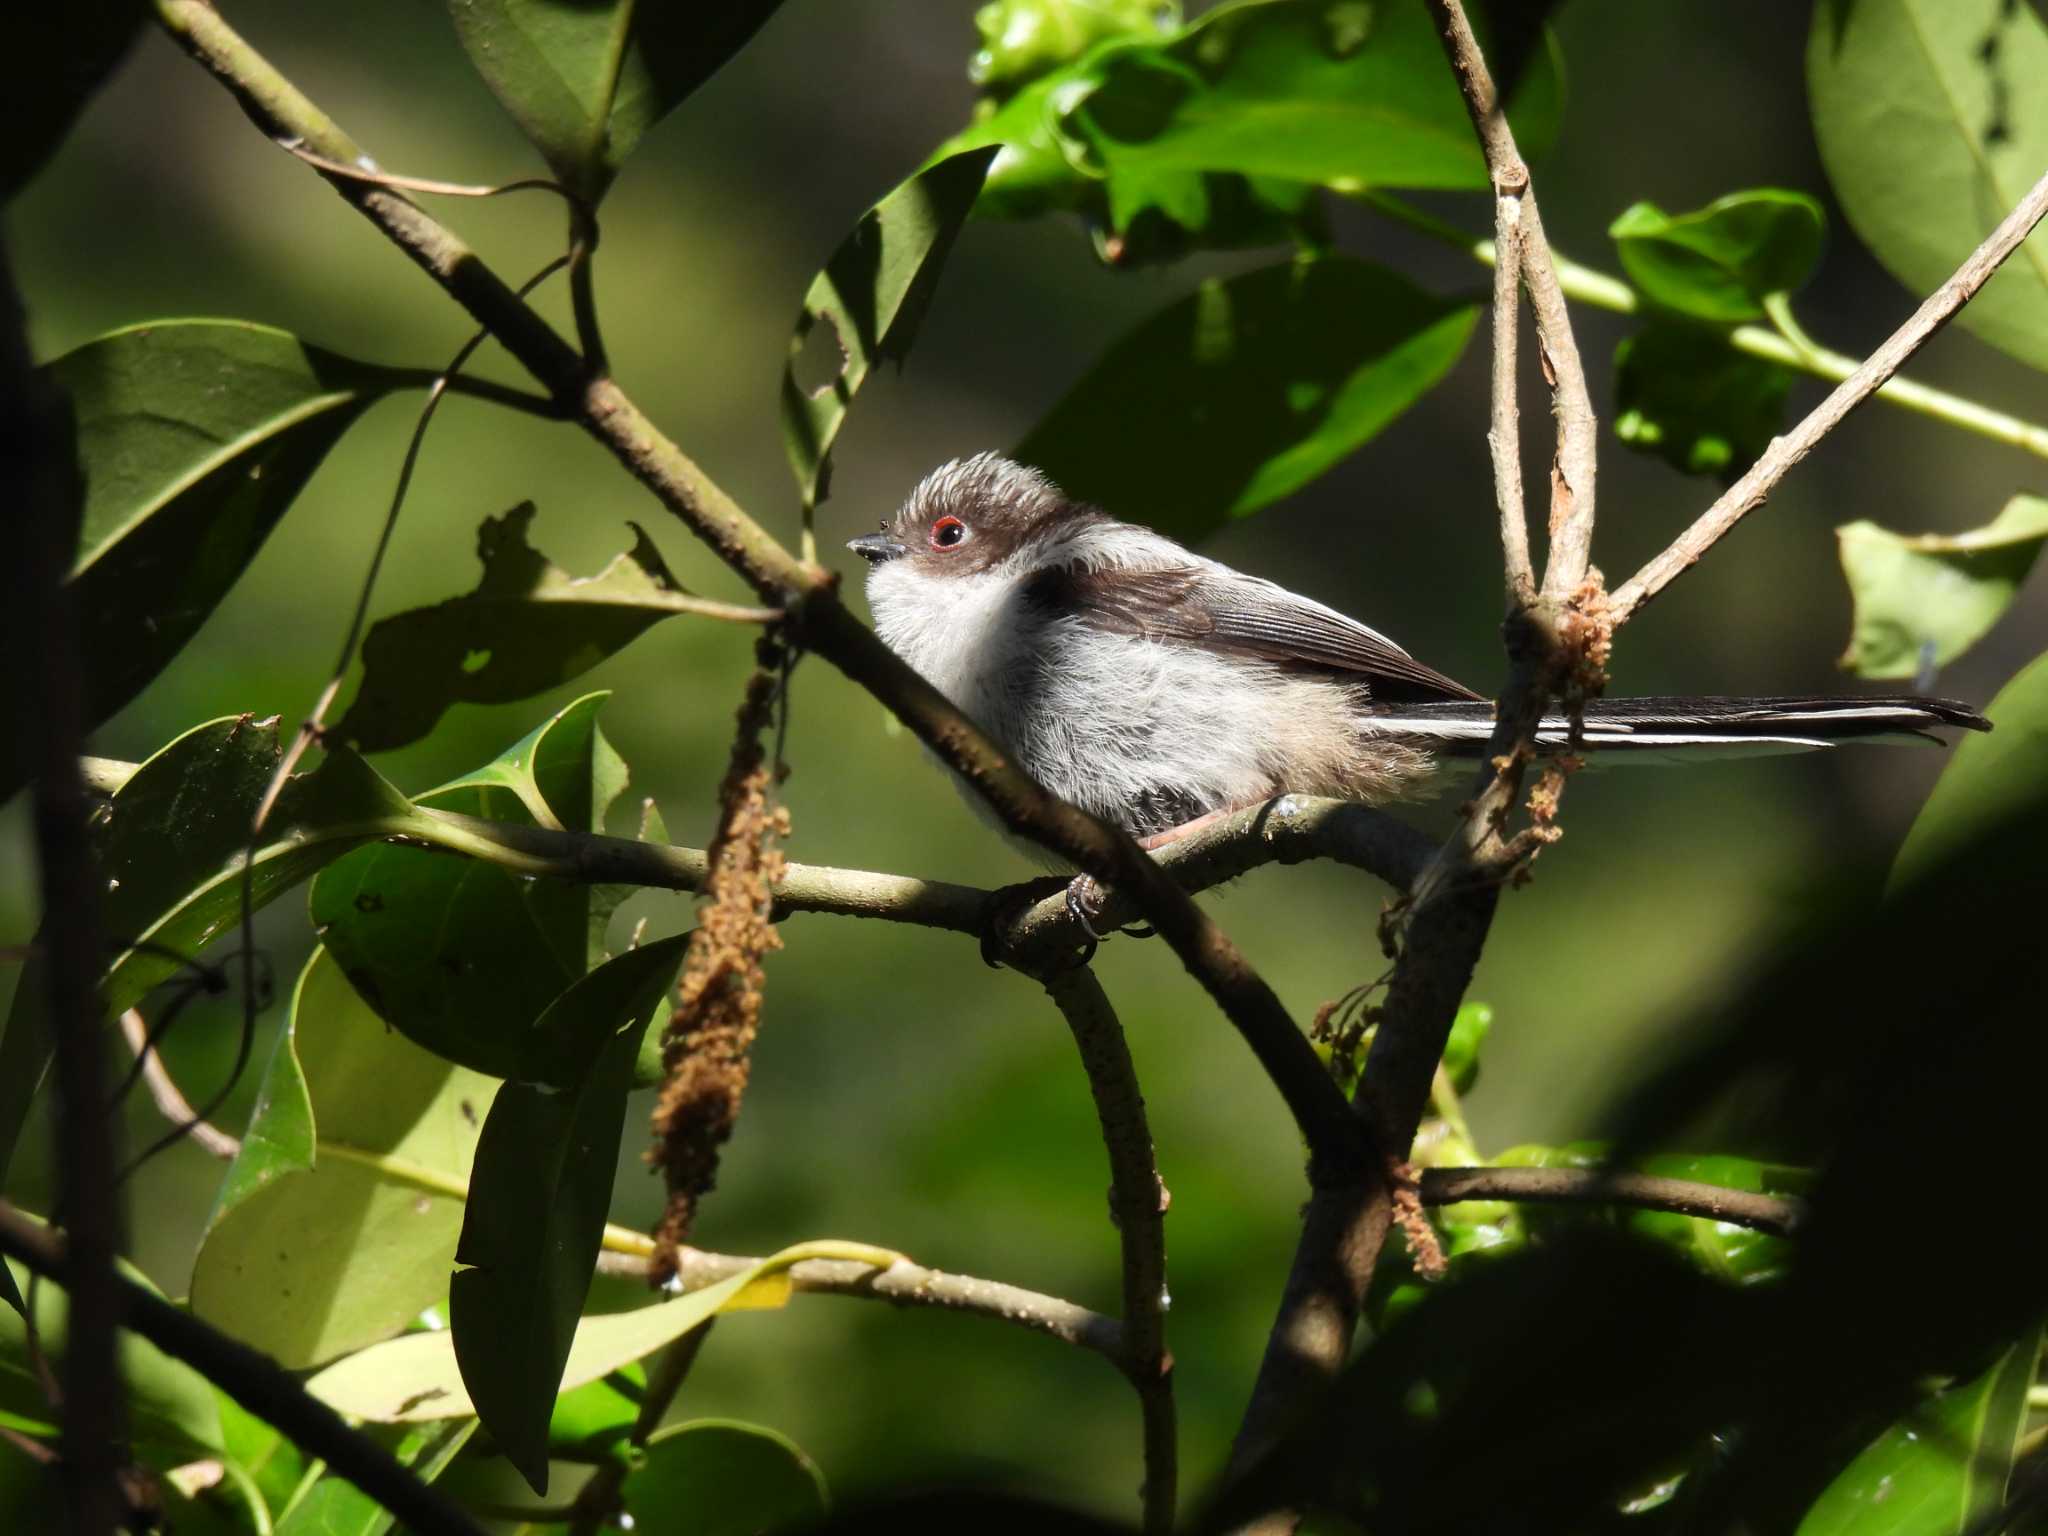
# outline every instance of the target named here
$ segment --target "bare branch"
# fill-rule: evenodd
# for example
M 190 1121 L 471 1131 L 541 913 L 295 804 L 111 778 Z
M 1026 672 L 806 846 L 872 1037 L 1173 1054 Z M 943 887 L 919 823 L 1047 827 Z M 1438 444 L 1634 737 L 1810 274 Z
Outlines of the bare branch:
M 267 1356 L 231 1338 L 140 1285 L 116 1274 L 114 1284 L 122 1326 L 199 1372 L 242 1405 L 395 1515 L 401 1526 L 422 1536 L 483 1536 L 480 1528 L 445 1495 L 418 1478 L 378 1443 L 348 1425 L 333 1409 L 307 1393 L 300 1381 Z M 43 1277 L 74 1290 L 74 1267 L 64 1238 L 26 1218 L 5 1201 L 0 1201 L 0 1251 Z
M 1177 1445 L 1171 1357 L 1166 1344 L 1167 1281 L 1164 1222 L 1170 1198 L 1157 1169 L 1141 1089 L 1120 1022 L 1091 968 L 1068 964 L 1038 978 L 1069 1024 L 1089 1080 L 1111 1169 L 1110 1209 L 1121 1243 L 1125 1371 L 1139 1394 L 1144 1430 L 1143 1526 L 1149 1536 L 1162 1536 L 1173 1529 L 1176 1507 Z
M 1777 438 L 1749 470 L 1668 547 L 1614 593 L 1610 611 L 1611 622 L 1618 626 L 1699 560 L 1723 536 L 1766 499 L 1780 480 L 1853 410 L 1885 384 L 1912 355 L 1983 287 L 2048 212 L 2048 173 L 2029 192 L 1956 272 L 1919 306 L 1912 316 L 1791 431 Z
M 1499 516 L 1507 588 L 1512 604 L 1524 607 L 1536 597 L 1536 584 L 1531 558 L 1522 483 L 1517 382 L 1518 326 L 1522 265 L 1521 196 L 1504 193 L 1496 197 L 1496 260 L 1492 301 L 1493 350 L 1491 426 L 1488 435 Z
M 1613 1205 L 1670 1212 L 1790 1236 L 1804 1220 L 1805 1205 L 1797 1199 L 1621 1170 L 1470 1167 L 1427 1169 L 1420 1176 L 1423 1203 L 1438 1206 L 1481 1200 L 1533 1203 Z

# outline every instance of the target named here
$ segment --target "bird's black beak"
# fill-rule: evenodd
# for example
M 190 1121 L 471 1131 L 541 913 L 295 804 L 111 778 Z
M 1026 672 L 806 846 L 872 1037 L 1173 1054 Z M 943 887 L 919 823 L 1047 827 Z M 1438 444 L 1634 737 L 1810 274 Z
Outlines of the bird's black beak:
M 907 553 L 907 547 L 888 533 L 874 533 L 848 540 L 847 547 L 863 559 L 877 565 L 901 556 Z

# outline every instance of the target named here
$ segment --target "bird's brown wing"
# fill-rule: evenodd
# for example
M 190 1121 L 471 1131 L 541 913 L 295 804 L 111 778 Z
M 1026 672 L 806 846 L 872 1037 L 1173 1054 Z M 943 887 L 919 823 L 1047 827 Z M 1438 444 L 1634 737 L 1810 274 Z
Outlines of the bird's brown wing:
M 1293 666 L 1356 675 L 1376 700 L 1387 702 L 1472 701 L 1482 697 L 1412 657 L 1393 641 L 1340 613 L 1268 581 L 1193 564 L 1133 571 L 1062 567 L 1040 574 L 1026 590 L 1028 600 L 1050 612 L 1067 613 L 1110 630 Z

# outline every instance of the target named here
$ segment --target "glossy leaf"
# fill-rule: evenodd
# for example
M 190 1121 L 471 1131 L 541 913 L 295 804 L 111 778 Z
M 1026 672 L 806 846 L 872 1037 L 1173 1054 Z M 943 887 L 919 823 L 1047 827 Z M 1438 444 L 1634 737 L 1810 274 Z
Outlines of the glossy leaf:
M 359 850 L 324 873 L 311 890 L 311 913 L 325 945 L 364 998 L 386 1022 L 432 1053 L 497 1078 L 518 1077 L 525 1069 L 526 1036 L 547 1006 L 589 968 L 609 899 L 573 882 L 523 877 L 492 865 L 417 848 L 381 845 Z M 420 798 L 420 805 L 505 821 L 587 831 L 602 828 L 605 811 L 624 784 L 624 766 L 597 729 L 596 715 L 608 694 L 592 694 L 569 705 L 491 763 Z
M 633 1362 L 611 1373 L 556 1396 L 549 1424 L 549 1439 L 552 1446 L 590 1448 L 608 1444 L 628 1433 L 636 1422 L 644 1396 L 646 1377 L 644 1366 Z
M 2040 1355 L 2041 1330 L 2036 1326 L 1982 1375 L 1937 1393 L 1867 1446 L 1817 1500 L 1797 1527 L 1797 1536 L 1955 1536 L 1982 1527 L 2003 1504 L 2018 1439 L 2028 1417 L 2028 1393 Z
M 627 1477 L 621 1493 L 640 1536 L 742 1536 L 807 1527 L 829 1512 L 829 1499 L 821 1470 L 790 1439 L 765 1427 L 728 1420 L 695 1420 L 665 1427 L 649 1439 L 644 1458 Z
M 92 825 L 96 867 L 107 883 L 100 925 L 117 949 L 100 987 L 108 1016 L 116 1016 L 156 987 L 190 970 L 187 961 L 240 919 L 243 879 L 241 865 L 254 812 L 282 754 L 276 721 L 239 716 L 211 722 L 179 736 L 135 771 Z M 315 770 L 289 780 L 272 812 L 254 862 L 251 901 L 259 908 L 354 846 L 416 827 L 417 815 L 405 798 L 353 754 L 336 749 Z M 41 1019 L 41 962 L 32 959 L 17 990 L 0 1050 L 0 1174 L 4 1169 L 49 1054 Z
M 120 61 L 147 18 L 148 8 L 139 0 L 73 0 L 65 5 L 19 7 L 9 19 L 9 46 L 0 55 L 0 205 L 10 201 L 58 149 L 80 110 Z
M 501 1452 L 539 1493 L 546 1492 L 550 1420 L 571 1343 L 588 1292 L 609 1209 L 629 1088 L 643 1039 L 663 1014 L 663 1002 L 680 966 L 688 934 L 626 952 L 594 970 L 563 993 L 534 1025 L 531 1074 L 556 1088 L 525 1080 L 506 1084 L 490 1110 L 477 1151 L 450 1295 L 453 1346 L 471 1399 Z
M 689 596 L 670 574 L 654 544 L 635 524 L 635 545 L 588 578 L 573 578 L 527 542 L 535 507 L 530 501 L 480 525 L 477 549 L 484 573 L 475 590 L 437 605 L 394 614 L 373 625 L 363 644 L 364 676 L 360 690 L 333 734 L 367 752 L 386 751 L 424 738 L 450 705 L 501 703 L 526 698 L 567 682 L 621 649 L 655 623 L 690 608 Z
M 1804 194 L 1775 188 L 1732 193 L 1693 213 L 1671 216 L 1647 201 L 1633 204 L 1609 227 L 1625 271 L 1646 299 L 1663 308 L 1708 323 L 1730 324 L 1763 317 L 1765 297 L 1796 291 L 1809 279 L 1821 256 L 1826 218 L 1818 202 Z
M 1478 1079 L 1480 1054 L 1494 1024 L 1495 1012 L 1490 1004 L 1473 1002 L 1461 1005 L 1453 1019 L 1442 1061 L 1443 1068 L 1450 1078 L 1454 1089 L 1461 1094 L 1470 1090 Z
M 978 9 L 974 19 L 983 43 L 969 63 L 968 76 L 978 86 L 993 92 L 1008 91 L 1075 59 L 1100 42 L 1121 37 L 1156 38 L 1176 30 L 1180 23 L 1179 6 L 1171 0 L 992 0 Z
M 1326 186 L 1346 192 L 1370 188 L 1484 188 L 1487 174 L 1468 117 L 1425 9 L 1415 5 L 1359 5 L 1353 0 L 1273 0 L 1215 9 L 1162 45 L 1110 44 L 1083 61 L 1088 69 L 1052 101 L 1061 133 L 1086 149 L 1082 168 L 1116 178 L 1165 172 L 1222 171 Z M 1510 112 L 1524 154 L 1539 155 L 1555 131 L 1558 102 L 1556 71 L 1545 54 L 1525 76 Z
M 1656 455 L 1683 472 L 1732 479 L 1754 462 L 1781 428 L 1792 376 L 1783 366 L 1734 352 L 1714 333 L 1685 324 L 1654 322 L 1642 332 L 1621 342 L 1616 354 L 1616 434 L 1631 448 Z
M 48 374 L 72 399 L 86 488 L 84 523 L 70 582 L 81 631 L 94 637 L 87 652 L 85 718 L 90 726 L 109 718 L 167 665 L 225 596 L 336 440 L 365 408 L 406 378 L 324 351 L 280 330 L 238 321 L 180 320 L 130 327 L 88 343 L 48 364 Z
M 118 1347 L 129 1417 L 136 1441 L 150 1449 L 152 1464 L 165 1465 L 222 1449 L 221 1417 L 212 1385 L 193 1368 L 166 1355 L 138 1335 L 123 1332 Z M 25 1318 L 11 1308 L 0 1308 L 0 1424 L 34 1435 L 55 1435 L 59 1421 L 43 1390 L 41 1377 L 30 1353 Z M 44 1279 L 33 1286 L 33 1312 L 38 1345 L 61 1379 L 67 1339 L 68 1295 L 62 1286 Z M 0 1262 L 25 1296 L 31 1291 L 29 1271 L 13 1260 Z M 125 1278 L 148 1287 L 147 1278 L 124 1261 L 116 1261 Z M 21 1454 L 10 1446 L 9 1457 Z
M 273 1536 L 384 1536 L 394 1528 L 394 1516 L 353 1484 L 335 1475 L 324 1476 L 277 1526 Z M 450 1465 L 476 1430 L 474 1421 L 410 1427 L 399 1433 L 368 1431 L 384 1443 L 396 1459 L 424 1482 L 434 1483 Z
M 1898 535 L 1864 519 L 1836 528 L 1841 560 L 1854 602 L 1851 640 L 1840 664 L 1864 677 L 1910 678 L 1952 662 L 1983 636 L 2011 605 L 2048 540 L 2048 499 L 2018 494 L 1987 526 L 1957 535 Z
M 2036 5 L 1993 0 L 1823 0 L 1815 5 L 1807 55 L 1808 92 L 1821 159 L 1852 228 L 1917 299 L 1943 283 L 2037 181 L 2048 161 L 2048 31 Z M 2048 368 L 2048 230 L 2038 229 L 1957 317 L 1962 327 L 2036 368 Z
M 2029 663 L 1986 707 L 1985 714 L 1994 724 L 1993 732 L 1967 734 L 1959 742 L 1927 802 L 1913 824 L 1895 862 L 1890 881 L 1895 889 L 1935 872 L 1945 860 L 2000 821 L 2020 813 L 2043 794 L 2043 764 L 2048 762 L 2048 654 Z
M 1340 257 L 1268 267 L 1230 280 L 1213 280 L 1125 336 L 1025 439 L 1015 454 L 1046 471 L 1070 493 L 1190 542 L 1303 486 L 1372 439 L 1444 376 L 1469 340 L 1478 311 L 1472 301 L 1431 296 L 1388 269 Z
M 325 952 L 317 950 L 300 979 L 287 1028 L 275 1049 L 244 1150 L 231 1168 L 201 1243 L 190 1288 L 194 1312 L 294 1368 L 312 1366 L 396 1333 L 445 1295 L 463 1213 L 462 1191 L 497 1083 L 430 1055 L 387 1028 L 361 1000 Z
M 781 393 L 781 417 L 785 448 L 806 508 L 822 501 L 829 491 L 829 454 L 852 401 L 873 368 L 886 359 L 904 360 L 955 238 L 974 204 L 995 149 L 988 147 L 959 152 L 919 172 L 868 211 L 812 282 L 793 332 Z M 807 343 L 822 323 L 834 371 L 820 382 L 797 377 Z
M 773 15 L 781 0 L 724 0 L 718 4 L 635 4 L 633 0 L 448 0 L 462 47 L 504 107 L 564 183 L 591 201 L 600 197 L 644 133 L 715 73 Z
M 893 1262 L 895 1255 L 854 1244 L 823 1241 L 793 1246 L 708 1287 L 632 1311 L 586 1316 L 578 1325 L 560 1383 L 565 1393 L 639 1360 L 725 1310 L 780 1307 L 791 1294 L 786 1270 L 807 1258 L 849 1258 L 878 1265 Z M 367 1348 L 324 1369 L 308 1383 L 309 1390 L 342 1413 L 377 1422 L 414 1422 L 471 1415 L 475 1411 L 461 1377 L 451 1337 L 444 1331 L 411 1334 Z

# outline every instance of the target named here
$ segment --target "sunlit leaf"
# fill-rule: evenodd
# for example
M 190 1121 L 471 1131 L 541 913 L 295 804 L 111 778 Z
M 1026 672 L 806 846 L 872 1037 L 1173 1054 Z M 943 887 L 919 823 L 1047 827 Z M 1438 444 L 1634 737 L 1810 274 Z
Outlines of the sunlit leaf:
M 637 1310 L 584 1317 L 578 1326 L 560 1381 L 564 1393 L 642 1358 L 729 1308 L 776 1306 L 788 1296 L 786 1269 L 808 1258 L 836 1258 L 885 1265 L 897 1256 L 860 1245 L 823 1240 L 790 1247 L 711 1286 Z M 475 1411 L 461 1378 L 451 1337 L 444 1331 L 411 1334 L 367 1348 L 324 1369 L 308 1383 L 310 1391 L 343 1413 L 378 1422 L 413 1422 L 472 1415 Z
M 136 1440 L 152 1450 L 151 1462 L 164 1465 L 222 1448 L 221 1418 L 213 1386 L 193 1368 L 168 1356 L 140 1336 L 123 1331 L 118 1347 L 128 1411 Z M 54 1435 L 60 1419 L 44 1392 L 41 1376 L 30 1353 L 25 1318 L 11 1308 L 0 1308 L 0 1424 L 31 1434 Z M 63 1287 L 45 1278 L 32 1286 L 36 1342 L 61 1381 L 68 1334 L 68 1295 Z M 31 1291 L 29 1270 L 10 1259 L 2 1265 L 25 1295 Z M 154 1290 L 147 1278 L 124 1261 L 116 1261 L 124 1278 Z
M 1819 203 L 1805 194 L 1773 188 L 1730 194 L 1695 212 L 1671 216 L 1647 201 L 1633 204 L 1609 227 L 1624 268 L 1641 293 L 1654 304 L 1701 321 L 1730 324 L 1763 317 L 1765 297 L 1796 291 L 1809 279 L 1821 255 L 1826 220 Z
M 993 92 L 1010 90 L 1080 56 L 1096 44 L 1115 37 L 1153 38 L 1172 32 L 1180 23 L 1179 6 L 1172 0 L 992 0 L 978 9 L 974 19 L 983 43 L 970 62 L 968 74 L 976 85 Z
M 491 1109 L 478 1146 L 450 1295 L 453 1344 L 469 1395 L 498 1448 L 538 1492 L 546 1492 L 550 1416 L 603 1237 L 635 1062 L 681 962 L 687 934 L 626 952 L 577 981 L 548 1008 L 531 1030 L 533 1064 L 522 1080 L 504 1085 Z
M 69 4 L 21 6 L 10 19 L 9 47 L 0 53 L 0 205 L 10 201 L 56 151 L 86 102 L 121 59 L 146 20 L 149 8 L 139 0 L 72 0 Z
M 548 1430 L 550 1443 L 559 1447 L 590 1447 L 608 1443 L 629 1432 L 638 1418 L 646 1384 L 645 1368 L 638 1363 L 629 1363 L 618 1370 L 556 1396 Z
M 1960 740 L 1927 802 L 1913 824 L 1894 864 L 1891 880 L 1896 887 L 1924 877 L 1990 827 L 2037 801 L 2043 791 L 2043 764 L 2048 762 L 2048 654 L 2031 661 L 1986 707 L 1985 713 L 1995 726 L 1990 733 L 1970 733 Z
M 1656 322 L 1619 344 L 1616 354 L 1616 434 L 1633 449 L 1655 454 L 1683 472 L 1731 479 L 1752 464 L 1780 429 L 1793 376 L 1783 366 L 1735 352 L 1714 332 L 1682 323 Z
M 314 1460 L 287 1437 L 217 1389 L 216 1394 L 222 1421 L 224 1458 L 246 1482 L 272 1518 L 281 1517 L 303 1485 Z
M 823 500 L 829 489 L 829 454 L 854 396 L 878 362 L 905 358 L 950 249 L 976 198 L 995 149 L 989 147 L 958 152 L 920 172 L 869 209 L 810 285 L 793 333 L 780 396 L 784 445 L 806 507 Z M 807 343 L 821 324 L 819 353 L 830 354 L 821 378 L 800 378 Z
M 1443 1068 L 1456 1091 L 1462 1094 L 1474 1087 L 1479 1074 L 1480 1056 L 1494 1023 L 1495 1013 L 1490 1004 L 1476 1002 L 1460 1005 L 1450 1029 L 1442 1061 Z
M 167 665 L 225 596 L 336 440 L 370 403 L 407 380 L 402 376 L 338 356 L 273 328 L 235 321 L 177 320 L 126 328 L 86 344 L 48 364 L 49 375 L 72 399 L 86 489 L 84 524 L 70 582 L 82 633 L 88 634 L 85 715 L 88 726 L 107 719 Z
M 2019 1436 L 2028 1417 L 2028 1394 L 2040 1355 L 2041 1330 L 2036 1326 L 1981 1376 L 1936 1393 L 1863 1450 L 1812 1506 L 1797 1527 L 1797 1536 L 1957 1536 L 1982 1526 L 2003 1504 Z
M 726 0 L 714 5 L 641 3 L 630 0 L 449 0 L 449 9 L 464 48 L 492 91 L 562 181 L 589 200 L 599 198 L 644 133 L 715 73 L 771 16 L 782 0 Z
M 191 972 L 190 963 L 210 941 L 239 922 L 243 889 L 242 863 L 255 810 L 282 753 L 276 721 L 241 716 L 211 722 L 179 736 L 135 771 L 92 825 L 96 869 L 106 882 L 99 921 L 115 950 L 100 990 L 109 1017 L 117 1015 L 161 984 Z M 288 781 L 269 819 L 254 861 L 250 900 L 259 908 L 357 844 L 417 827 L 418 815 L 402 795 L 353 754 L 335 749 L 317 769 Z M 15 995 L 0 1052 L 0 1174 L 49 1054 L 42 1019 L 42 961 L 32 958 Z
M 644 1458 L 629 1475 L 621 1492 L 640 1536 L 740 1536 L 805 1527 L 827 1513 L 830 1503 L 819 1467 L 787 1437 L 761 1426 L 725 1420 L 694 1420 L 666 1427 L 649 1439 Z
M 1854 600 L 1853 636 L 1840 664 L 1860 675 L 1877 678 L 1912 677 L 1955 660 L 1987 632 L 2012 603 L 2048 539 L 2048 499 L 2017 494 L 1987 526 L 1957 535 L 1898 535 L 1864 519 L 1837 528 L 1841 562 Z
M 606 900 L 584 884 L 548 878 L 526 878 L 493 865 L 418 848 L 381 845 L 359 850 L 324 873 L 313 885 L 310 910 L 323 941 L 363 997 L 387 1023 L 439 1056 L 501 1079 L 523 1074 L 528 1033 L 546 1008 L 588 969 L 593 959 L 593 921 Z M 601 829 L 605 812 L 625 782 L 624 766 L 597 728 L 596 715 L 608 694 L 592 694 L 569 705 L 494 761 L 420 798 L 421 805 L 504 821 L 587 831 Z
M 1807 82 L 1816 138 L 1831 184 L 1854 230 L 1917 299 L 1943 283 L 2037 181 L 2048 163 L 2048 33 L 2037 6 L 2005 0 L 1822 0 L 1815 5 L 1807 55 Z M 2048 368 L 2048 230 L 2038 229 L 1957 317 L 1963 328 L 2038 368 Z
M 394 1528 L 393 1515 L 353 1484 L 335 1475 L 324 1476 L 277 1526 L 273 1536 L 384 1536 Z M 477 1428 L 474 1421 L 411 1427 L 396 1433 L 367 1431 L 390 1450 L 395 1459 L 424 1481 L 432 1484 L 446 1470 Z
M 651 540 L 636 525 L 634 546 L 588 578 L 573 578 L 527 542 L 535 506 L 528 501 L 480 525 L 477 549 L 484 573 L 475 590 L 436 605 L 391 615 L 372 626 L 363 644 L 364 677 L 357 697 L 331 734 L 368 752 L 386 751 L 424 738 L 451 704 L 504 703 L 541 693 L 582 674 L 666 617 L 691 610 L 692 600 L 671 575 Z
M 383 1026 L 324 952 L 317 950 L 299 981 L 286 1031 L 278 1042 L 244 1149 L 228 1176 L 201 1243 L 191 1283 L 192 1307 L 200 1316 L 295 1368 L 314 1365 L 396 1333 L 446 1294 L 463 1213 L 462 1191 L 497 1083 L 432 1056 Z
M 1016 456 L 1043 469 L 1072 494 L 1192 542 L 1306 484 L 1367 443 L 1442 378 L 1467 344 L 1478 312 L 1472 300 L 1433 297 L 1391 270 L 1342 257 L 1272 266 L 1230 280 L 1212 280 L 1122 338 L 1019 445 Z

